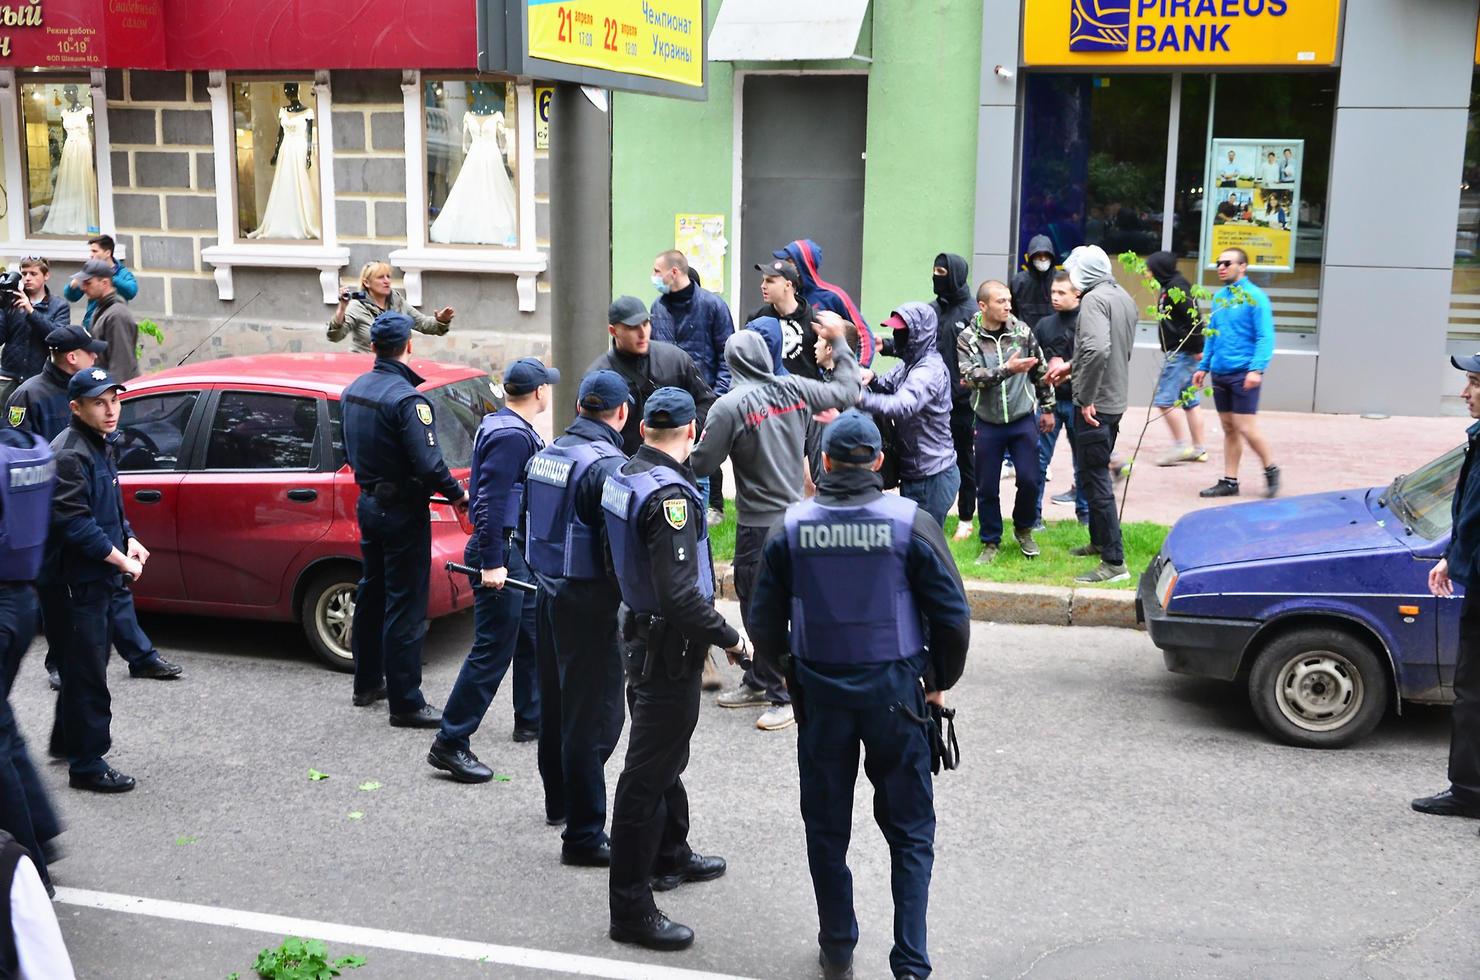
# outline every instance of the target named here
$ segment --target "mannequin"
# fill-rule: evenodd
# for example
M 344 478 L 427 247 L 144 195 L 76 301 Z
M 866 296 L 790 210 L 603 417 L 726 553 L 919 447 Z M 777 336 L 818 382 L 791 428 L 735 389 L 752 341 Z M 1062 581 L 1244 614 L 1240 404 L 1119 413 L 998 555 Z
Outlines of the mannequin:
M 279 133 L 269 165 L 276 168 L 259 227 L 248 234 L 249 238 L 312 239 L 320 237 L 320 215 L 318 194 L 311 178 L 314 152 L 314 114 L 299 98 L 299 85 L 288 81 L 282 88 L 287 103 L 279 112 Z
M 493 99 L 491 86 L 475 85 L 472 108 L 462 117 L 464 161 L 442 209 L 431 225 L 429 237 L 433 242 L 517 246 L 517 197 L 505 163 L 507 149 L 513 145 L 512 132 L 506 128 L 504 116 Z
M 62 89 L 68 105 L 61 110 L 63 144 L 60 159 L 55 174 L 52 199 L 40 234 L 78 236 L 97 232 L 98 223 L 98 205 L 92 131 L 92 109 L 80 100 L 77 84 L 68 84 Z

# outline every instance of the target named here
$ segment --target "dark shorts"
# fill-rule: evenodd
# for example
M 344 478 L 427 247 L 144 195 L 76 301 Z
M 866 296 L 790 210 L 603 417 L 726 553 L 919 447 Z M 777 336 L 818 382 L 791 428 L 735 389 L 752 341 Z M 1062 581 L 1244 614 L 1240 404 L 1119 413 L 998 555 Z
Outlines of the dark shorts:
M 1216 373 L 1211 375 L 1211 384 L 1216 412 L 1250 415 L 1257 413 L 1262 386 L 1251 389 L 1244 389 L 1244 382 L 1247 372 L 1222 374 Z

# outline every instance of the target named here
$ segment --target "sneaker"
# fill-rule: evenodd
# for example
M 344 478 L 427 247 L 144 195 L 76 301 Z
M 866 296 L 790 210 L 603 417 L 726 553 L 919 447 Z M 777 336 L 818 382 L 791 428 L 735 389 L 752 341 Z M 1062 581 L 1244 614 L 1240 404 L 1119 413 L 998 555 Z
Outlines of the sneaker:
M 723 511 L 716 508 L 708 508 L 706 515 L 706 523 L 708 527 L 714 527 L 720 524 L 724 521 L 724 515 Z
M 1038 557 L 1041 552 L 1033 537 L 1031 529 L 1030 530 L 1014 532 L 1017 543 L 1024 557 L 1031 559 Z
M 1194 460 L 1200 455 L 1206 460 L 1206 451 L 1189 446 L 1178 445 L 1172 447 L 1169 451 L 1157 459 L 1156 465 L 1160 467 L 1167 467 Z
M 1072 485 L 1069 489 L 1062 493 L 1053 495 L 1049 498 L 1053 503 L 1062 504 L 1072 504 L 1076 503 L 1077 495 L 1077 487 Z
M 1133 466 L 1134 458 L 1133 457 L 1119 463 L 1112 463 L 1112 472 L 1115 480 L 1119 481 L 1125 479 L 1131 472 Z
M 1266 481 L 1266 491 L 1264 495 L 1267 498 L 1273 498 L 1279 495 L 1281 478 L 1280 468 L 1276 465 L 1271 465 L 1265 469 L 1264 473 Z
M 972 520 L 961 520 L 953 536 L 953 540 L 958 541 L 965 541 L 974 536 L 975 532 Z
M 1031 529 L 1035 533 L 1043 532 L 1047 530 L 1047 526 L 1040 516 L 1035 522 Z
M 1003 465 L 1001 472 L 1001 478 L 1006 479 L 1010 477 L 1015 477 L 1015 466 L 1011 459 L 1005 459 Z
M 999 549 L 999 545 L 996 542 L 983 545 L 978 555 L 974 558 L 973 563 L 977 565 L 989 565 L 996 561 Z
M 1100 553 L 1100 548 L 1090 543 L 1070 549 L 1069 555 L 1073 557 L 1097 557 Z
M 1193 454 L 1189 457 L 1188 461 L 1203 463 L 1208 462 L 1209 456 L 1205 448 L 1199 446 L 1192 449 Z
M 795 722 L 793 706 L 789 704 L 773 705 L 760 715 L 755 724 L 756 728 L 766 731 L 778 731 L 792 726 Z
M 1128 580 L 1130 576 L 1127 566 L 1123 563 L 1113 565 L 1102 561 L 1095 569 L 1076 577 L 1075 582 L 1089 584 L 1096 584 L 1118 582 Z
M 1211 498 L 1236 496 L 1240 493 L 1238 480 L 1224 477 L 1211 487 L 1201 490 L 1198 494 L 1204 498 Z
M 721 689 L 723 685 L 723 678 L 713 656 L 705 656 L 701 685 L 701 689 L 705 691 L 716 691 Z
M 769 698 L 764 690 L 758 690 L 742 682 L 737 687 L 723 692 L 717 697 L 716 702 L 719 706 L 729 708 L 739 708 L 770 705 Z
M 1044 473 L 1043 479 L 1045 483 L 1052 482 L 1052 472 L 1051 467 L 1046 467 Z

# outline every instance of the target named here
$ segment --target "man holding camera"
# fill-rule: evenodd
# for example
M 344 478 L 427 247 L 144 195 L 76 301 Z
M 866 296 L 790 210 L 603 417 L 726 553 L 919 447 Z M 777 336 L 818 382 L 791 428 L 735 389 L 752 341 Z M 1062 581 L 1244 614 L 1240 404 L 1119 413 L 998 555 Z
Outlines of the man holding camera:
M 48 288 L 49 266 L 44 258 L 33 256 L 23 260 L 19 272 L 8 272 L 0 277 L 0 305 L 4 308 L 3 331 L 3 347 L 0 351 L 0 404 L 22 383 L 41 372 L 48 359 L 47 337 L 53 330 L 70 324 L 70 306 L 63 298 L 51 295 Z

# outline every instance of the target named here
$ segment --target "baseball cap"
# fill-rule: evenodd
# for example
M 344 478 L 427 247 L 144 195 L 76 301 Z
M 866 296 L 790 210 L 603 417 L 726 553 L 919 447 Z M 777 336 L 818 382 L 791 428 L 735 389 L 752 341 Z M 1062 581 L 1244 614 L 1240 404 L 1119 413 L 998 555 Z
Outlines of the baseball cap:
M 788 259 L 782 258 L 777 258 L 755 264 L 755 269 L 761 272 L 766 277 L 780 276 L 786 279 L 799 287 L 801 282 L 799 273 L 795 264 Z
M 93 258 L 84 263 L 80 270 L 73 278 L 80 280 L 85 280 L 93 278 L 100 278 L 111 279 L 115 271 L 111 263 L 103 259 Z
M 909 330 L 909 325 L 898 312 L 893 312 L 888 319 L 880 325 L 891 330 Z
M 588 411 L 600 412 L 614 410 L 624 403 L 632 403 L 634 399 L 625 380 L 615 371 L 603 369 L 589 373 L 583 378 L 579 389 L 578 400 L 579 407 Z
M 106 351 L 108 346 L 107 342 L 93 337 L 81 326 L 71 325 L 56 328 L 46 335 L 46 344 L 49 349 L 61 352 L 67 352 L 77 350 L 86 350 L 98 355 Z
M 109 372 L 100 368 L 92 368 L 77 372 L 71 377 L 68 384 L 68 394 L 69 400 L 98 397 L 110 390 L 126 390 L 124 385 L 116 381 Z
M 833 461 L 861 463 L 874 461 L 882 449 L 882 438 L 877 426 L 871 417 L 855 409 L 850 409 L 840 415 L 824 429 L 822 449 Z
M 613 301 L 609 308 L 608 324 L 623 324 L 629 326 L 638 326 L 651 318 L 647 306 L 639 299 L 635 297 L 624 295 Z
M 370 331 L 370 341 L 373 346 L 396 347 L 409 341 L 414 325 L 412 318 L 406 314 L 395 311 L 387 311 L 378 315 L 372 323 Z
M 670 429 L 683 427 L 696 418 L 696 407 L 692 396 L 685 390 L 670 386 L 657 389 L 647 400 L 644 409 L 644 422 L 649 428 Z
M 545 366 L 538 358 L 526 357 L 515 361 L 506 368 L 503 377 L 503 387 L 507 393 L 517 395 L 529 394 L 544 384 L 557 384 L 560 379 L 560 373 L 557 369 Z
M 1480 351 L 1475 354 L 1470 356 L 1451 356 L 1451 362 L 1454 367 L 1462 371 L 1480 373 Z

